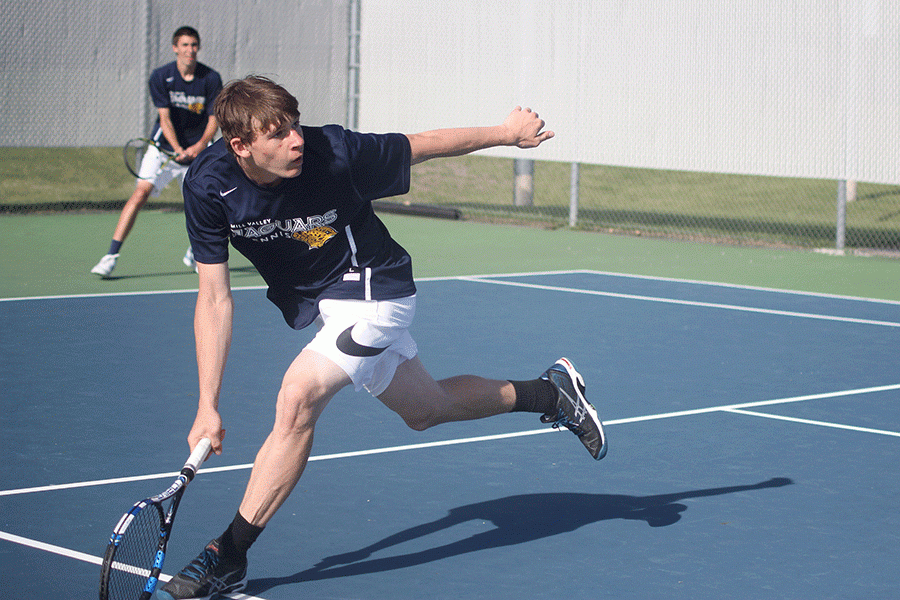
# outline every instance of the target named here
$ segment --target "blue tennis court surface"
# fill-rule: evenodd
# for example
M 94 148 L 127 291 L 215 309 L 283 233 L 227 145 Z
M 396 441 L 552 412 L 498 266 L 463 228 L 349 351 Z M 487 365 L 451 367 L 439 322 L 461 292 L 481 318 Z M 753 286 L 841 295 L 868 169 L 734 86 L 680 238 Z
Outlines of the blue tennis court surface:
M 571 357 L 587 380 L 588 393 L 606 424 L 611 446 L 607 458 L 595 463 L 571 433 L 550 431 L 533 415 L 514 414 L 413 432 L 375 399 L 346 389 L 333 400 L 319 422 L 313 459 L 295 491 L 251 551 L 249 589 L 233 598 L 418 599 L 882 598 L 896 595 L 896 567 L 900 559 L 900 476 L 900 303 L 591 272 L 562 272 L 420 280 L 418 317 L 413 329 L 423 361 L 437 379 L 462 372 L 522 380 L 536 376 L 560 356 Z M 0 301 L 0 452 L 0 598 L 95 598 L 101 558 L 112 526 L 133 501 L 162 490 L 188 455 L 185 437 L 195 414 L 197 389 L 192 330 L 194 292 Z M 208 460 L 182 502 L 164 572 L 172 575 L 232 520 L 256 451 L 271 428 L 275 395 L 285 368 L 313 334 L 289 330 L 260 289 L 237 290 L 234 340 L 220 405 L 227 432 L 224 455 Z

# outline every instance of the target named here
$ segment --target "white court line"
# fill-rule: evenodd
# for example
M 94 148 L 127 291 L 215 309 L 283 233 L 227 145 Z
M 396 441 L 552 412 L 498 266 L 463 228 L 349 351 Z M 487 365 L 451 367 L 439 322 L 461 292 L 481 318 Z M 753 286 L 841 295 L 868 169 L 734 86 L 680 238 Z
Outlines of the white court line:
M 812 425 L 824 427 L 890 436 L 896 437 L 900 437 L 900 432 L 896 432 L 834 423 L 786 416 L 750 411 L 739 409 L 725 409 L 726 412 L 745 415 Z
M 0 298 L 0 303 L 36 300 L 49 300 L 72 299 L 126 297 L 156 295 L 198 293 L 198 288 L 184 288 L 184 289 L 94 293 L 53 295 L 41 296 Z M 576 274 L 581 273 L 595 273 L 590 271 L 578 270 L 561 270 L 559 271 L 542 271 L 492 275 L 477 275 L 476 277 L 544 276 Z M 415 278 L 415 282 L 427 282 L 440 281 L 463 280 L 465 276 L 436 276 L 430 277 Z M 234 291 L 245 291 L 266 290 L 268 286 L 262 285 L 255 286 L 235 286 L 230 289 Z M 620 275 L 627 278 L 629 275 Z M 716 285 L 714 282 L 708 285 Z
M 682 417 L 718 412 L 726 412 L 758 407 L 867 394 L 880 392 L 900 390 L 900 383 L 888 385 L 838 391 L 784 398 L 716 406 L 610 420 L 605 420 L 604 425 L 609 426 Z M 514 438 L 556 432 L 557 430 L 550 428 L 543 429 L 412 444 L 315 456 L 310 457 L 309 462 L 365 456 L 480 442 Z M 0 497 L 113 484 L 176 477 L 179 472 L 168 472 L 155 474 L 25 488 L 5 490 L 0 490 Z M 201 469 L 203 474 L 252 469 L 252 463 Z
M 174 477 L 178 476 L 179 472 L 170 472 L 145 475 L 124 477 L 64 484 L 57 484 L 10 490 L 0 490 L 0 497 L 30 493 L 61 490 L 125 483 Z
M 688 416 L 717 412 L 727 412 L 742 409 L 800 402 L 823 399 L 843 397 L 873 393 L 900 390 L 900 384 L 892 384 L 890 385 L 878 386 L 858 389 L 807 395 L 780 399 L 757 401 L 687 410 L 621 419 L 612 421 L 604 421 L 604 425 L 610 425 L 639 422 Z
M 464 276 L 437 276 L 416 278 L 416 282 L 426 282 L 499 278 L 585 274 L 628 279 L 668 282 L 713 287 L 720 287 L 792 295 L 896 305 L 900 305 L 900 301 L 816 292 L 775 288 L 671 277 L 641 275 L 586 269 L 572 269 L 570 270 L 560 270 L 483 274 Z M 17 301 L 89 298 L 101 298 L 106 297 L 196 293 L 198 288 L 187 288 L 189 289 L 98 293 L 0 298 L 0 303 Z M 253 290 L 266 290 L 265 284 L 257 286 L 234 286 L 232 291 Z
M 196 293 L 198 289 L 181 289 L 179 290 L 166 290 L 144 291 L 97 293 L 59 295 L 24 297 L 20 297 L 0 298 L 0 303 L 5 302 L 11 302 L 37 300 L 81 299 L 84 298 L 100 298 L 123 297 L 173 294 Z M 234 290 L 243 288 L 233 288 Z
M 895 305 L 900 305 L 900 301 L 844 295 L 828 293 L 803 291 L 738 284 L 656 276 L 651 276 L 628 274 L 595 270 L 584 270 L 579 272 L 611 277 L 667 282 L 716 287 L 772 293 L 794 295 L 853 301 L 868 302 Z
M 309 462 L 373 455 L 404 451 L 495 440 L 554 432 L 554 429 L 546 428 L 539 430 L 482 436 L 468 438 L 438 441 L 356 451 L 351 451 L 326 455 L 310 456 Z M 0 497 L 33 493 L 89 487 L 177 477 L 179 472 L 162 473 L 61 484 L 6 490 L 0 490 Z M 248 470 L 252 468 L 252 463 L 220 467 L 204 468 L 197 474 L 217 473 L 240 470 Z
M 745 410 L 749 408 L 889 391 L 900 390 L 900 384 L 889 385 L 744 403 L 719 406 L 604 421 L 607 426 L 719 412 L 726 412 L 793 421 L 808 424 L 900 437 L 900 433 L 801 419 L 788 418 Z M 318 461 L 462 444 L 527 436 L 558 431 L 550 428 L 537 430 L 414 444 L 384 448 L 316 456 L 310 457 L 310 461 Z M 0 539 L 98 565 L 102 563 L 101 558 L 0 531 Z M 0 495 L 11 495 L 132 481 L 136 481 L 177 476 L 177 472 L 151 475 L 21 489 L 0 491 Z M 244 464 L 202 470 L 206 473 L 249 469 L 253 464 Z M 258 598 L 241 594 L 229 595 L 233 600 L 263 600 Z M 169 576 L 162 575 L 160 580 L 167 581 Z
M 4 540 L 24 546 L 92 564 L 99 566 L 102 564 L 102 558 L 58 546 L 19 536 L 6 532 L 0 530 L 0 540 Z M 263 600 L 252 596 L 237 593 L 225 596 L 235 600 Z M 160 582 L 167 582 L 172 578 L 169 575 L 161 574 L 159 578 Z
M 97 565 L 102 565 L 102 558 L 90 555 L 65 548 L 26 538 L 2 531 L 0 531 L 0 540 L 4 540 L 43 551 L 75 559 Z
M 461 277 L 462 280 L 480 283 L 561 292 L 643 301 L 708 308 L 712 308 L 744 312 L 841 322 L 892 327 L 900 328 L 900 322 L 882 321 L 806 313 L 714 303 L 629 294 L 555 286 L 518 282 L 494 280 L 476 277 Z
M 0 298 L 0 303 L 36 300 L 51 300 L 125 297 L 198 293 L 198 288 L 182 288 L 184 289 L 92 293 Z M 477 275 L 473 277 L 516 277 L 566 275 L 583 273 L 604 274 L 600 272 L 596 272 L 580 270 L 559 270 L 557 271 L 542 271 L 502 274 L 489 274 Z M 465 276 L 435 276 L 429 277 L 416 278 L 415 282 L 437 282 L 442 281 L 465 280 Z M 234 292 L 239 291 L 251 291 L 266 290 L 268 286 L 262 285 L 255 286 L 235 286 L 230 289 Z M 706 285 L 718 285 L 711 282 Z M 630 277 L 624 274 L 620 277 Z M 789 294 L 794 292 L 784 291 Z

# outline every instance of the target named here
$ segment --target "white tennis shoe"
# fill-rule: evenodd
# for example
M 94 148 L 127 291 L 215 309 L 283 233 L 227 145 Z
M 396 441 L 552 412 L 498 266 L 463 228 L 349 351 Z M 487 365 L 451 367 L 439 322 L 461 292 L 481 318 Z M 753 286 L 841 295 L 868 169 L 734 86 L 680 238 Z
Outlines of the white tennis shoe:
M 91 269 L 90 273 L 99 275 L 104 278 L 108 277 L 111 274 L 115 267 L 119 254 L 105 254 L 98 263 Z
M 186 251 L 183 260 L 184 265 L 195 272 L 198 272 L 197 265 L 193 253 L 192 248 L 189 246 Z

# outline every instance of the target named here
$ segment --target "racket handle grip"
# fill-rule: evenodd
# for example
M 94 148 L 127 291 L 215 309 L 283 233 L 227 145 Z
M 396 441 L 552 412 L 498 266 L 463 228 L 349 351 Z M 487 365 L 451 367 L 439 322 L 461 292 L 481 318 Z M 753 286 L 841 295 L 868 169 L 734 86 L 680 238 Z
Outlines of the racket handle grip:
M 209 438 L 202 438 L 196 446 L 182 469 L 182 474 L 186 475 L 190 481 L 193 478 L 199 467 L 206 459 L 211 449 L 211 442 Z

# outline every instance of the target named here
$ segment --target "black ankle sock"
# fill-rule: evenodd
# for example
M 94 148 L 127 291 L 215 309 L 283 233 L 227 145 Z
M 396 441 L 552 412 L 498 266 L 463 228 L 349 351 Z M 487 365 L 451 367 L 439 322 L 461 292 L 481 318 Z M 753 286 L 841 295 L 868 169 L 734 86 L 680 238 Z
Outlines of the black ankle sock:
M 245 560 L 247 552 L 263 530 L 263 527 L 254 526 L 245 520 L 239 512 L 238 512 L 232 522 L 219 539 L 220 557 L 227 562 L 234 561 L 236 562 Z
M 527 412 L 548 414 L 556 412 L 557 396 L 556 388 L 548 380 L 540 379 L 525 381 L 510 381 L 516 391 L 516 401 L 513 412 Z
M 123 245 L 123 241 L 112 240 L 109 250 L 108 254 L 118 254 L 122 245 Z

